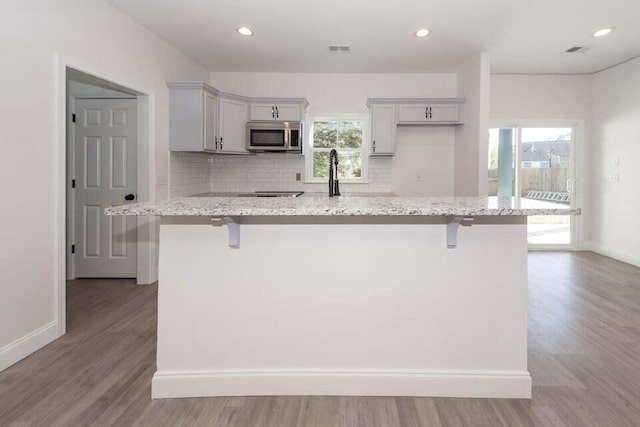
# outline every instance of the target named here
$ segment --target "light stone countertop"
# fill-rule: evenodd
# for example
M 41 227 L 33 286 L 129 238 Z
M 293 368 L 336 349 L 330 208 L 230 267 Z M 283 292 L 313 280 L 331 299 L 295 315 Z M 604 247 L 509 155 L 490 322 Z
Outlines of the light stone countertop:
M 400 197 L 388 194 L 350 195 L 331 198 L 325 193 L 307 193 L 297 198 L 286 197 L 280 198 L 236 197 L 216 194 L 209 197 L 182 197 L 160 202 L 129 204 L 105 209 L 105 215 L 158 216 L 227 216 L 231 217 L 248 216 L 523 216 L 546 215 L 580 215 L 581 209 L 570 209 L 569 206 L 543 201 L 523 199 L 518 206 L 513 198 L 483 197 Z

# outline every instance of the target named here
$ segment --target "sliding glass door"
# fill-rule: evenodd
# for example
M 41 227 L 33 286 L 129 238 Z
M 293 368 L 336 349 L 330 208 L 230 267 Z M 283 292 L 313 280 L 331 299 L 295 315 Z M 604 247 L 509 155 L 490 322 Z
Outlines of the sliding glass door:
M 489 196 L 513 197 L 524 207 L 565 207 L 573 206 L 575 199 L 575 163 L 574 159 L 575 127 L 529 127 L 514 126 L 490 129 L 489 154 Z M 571 216 L 544 216 L 528 217 L 528 239 L 530 246 L 542 248 L 573 248 L 575 239 L 574 224 Z

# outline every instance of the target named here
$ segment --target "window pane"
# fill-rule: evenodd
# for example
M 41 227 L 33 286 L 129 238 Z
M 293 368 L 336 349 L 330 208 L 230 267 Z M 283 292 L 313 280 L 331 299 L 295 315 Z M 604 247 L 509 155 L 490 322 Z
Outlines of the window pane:
M 339 122 L 338 129 L 338 147 L 343 148 L 360 148 L 362 144 L 362 122 L 358 121 L 345 121 Z
M 328 178 L 329 172 L 329 152 L 313 152 L 313 178 Z
M 337 144 L 337 122 L 329 122 L 317 121 L 313 123 L 313 129 L 314 133 L 313 140 L 313 144 L 314 148 L 335 148 Z
M 339 179 L 361 178 L 362 174 L 362 153 L 358 152 L 350 152 L 338 151 L 338 162 L 339 160 L 338 169 Z

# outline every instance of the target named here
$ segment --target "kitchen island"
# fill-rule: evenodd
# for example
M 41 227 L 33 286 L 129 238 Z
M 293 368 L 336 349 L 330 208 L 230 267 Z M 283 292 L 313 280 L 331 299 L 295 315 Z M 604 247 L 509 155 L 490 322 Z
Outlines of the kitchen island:
M 528 215 L 580 214 L 579 210 L 519 206 L 512 198 L 329 197 L 306 194 L 298 198 L 186 197 L 163 202 L 120 206 L 107 209 L 107 215 L 152 215 L 161 217 L 159 273 L 157 370 L 152 385 L 153 398 L 259 395 L 372 395 L 530 398 L 532 381 L 527 368 L 527 246 L 526 219 Z

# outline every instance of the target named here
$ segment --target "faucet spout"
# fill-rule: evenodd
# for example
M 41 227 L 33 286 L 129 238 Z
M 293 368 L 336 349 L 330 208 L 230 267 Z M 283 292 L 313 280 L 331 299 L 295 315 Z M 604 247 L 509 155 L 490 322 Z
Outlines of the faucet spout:
M 340 196 L 338 174 L 338 155 L 336 150 L 333 148 L 330 152 L 329 159 L 329 197 Z

